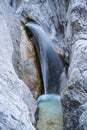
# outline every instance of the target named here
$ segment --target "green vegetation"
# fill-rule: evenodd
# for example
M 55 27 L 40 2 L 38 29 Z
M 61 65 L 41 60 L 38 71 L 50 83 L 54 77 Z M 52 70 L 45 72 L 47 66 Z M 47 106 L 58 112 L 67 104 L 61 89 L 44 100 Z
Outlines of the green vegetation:
M 28 29 L 22 21 L 21 24 L 26 33 L 27 36 L 30 40 L 33 36 L 33 35 L 31 31 L 30 32 L 29 27 Z

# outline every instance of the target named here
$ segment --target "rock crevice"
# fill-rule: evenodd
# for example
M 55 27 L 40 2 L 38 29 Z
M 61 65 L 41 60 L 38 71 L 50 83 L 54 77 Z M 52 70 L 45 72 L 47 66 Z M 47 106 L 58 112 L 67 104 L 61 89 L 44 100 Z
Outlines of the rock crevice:
M 49 33 L 52 43 L 53 41 L 53 46 L 56 52 L 61 54 L 63 58 L 67 62 L 69 66 L 67 74 L 67 85 L 62 94 L 62 101 L 64 113 L 64 130 L 86 130 L 87 128 L 86 113 L 87 115 L 87 57 L 87 37 L 86 39 L 87 31 L 87 0 L 60 0 L 56 1 L 50 0 L 26 0 L 18 1 L 17 6 L 16 12 L 10 5 L 11 0 L 0 0 L 0 32 L 1 36 L 0 41 L 0 65 L 1 69 L 0 76 L 0 99 L 1 103 L 0 110 L 0 127 L 4 130 L 8 130 L 12 129 L 17 130 L 27 130 L 31 129 L 34 130 L 34 128 L 30 122 L 34 122 L 34 114 L 36 107 L 36 103 L 29 89 L 19 78 L 20 78 L 29 86 L 33 89 L 34 96 L 36 97 L 40 94 L 39 90 L 41 87 L 41 80 L 38 67 L 37 66 L 36 60 L 34 56 L 36 55 L 31 42 L 27 38 L 25 33 L 20 23 L 21 20 L 24 24 L 30 20 L 33 20 L 41 26 L 45 30 L 48 35 Z M 22 112 L 22 118 L 20 116 Z

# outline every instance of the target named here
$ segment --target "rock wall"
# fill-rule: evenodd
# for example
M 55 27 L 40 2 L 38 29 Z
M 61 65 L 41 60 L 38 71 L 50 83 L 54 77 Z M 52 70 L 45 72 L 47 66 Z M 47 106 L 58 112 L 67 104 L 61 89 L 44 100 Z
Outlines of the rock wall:
M 10 129 L 19 130 L 35 130 L 35 129 L 32 124 L 33 123 L 35 122 L 34 115 L 36 108 L 36 101 L 34 100 L 32 95 L 29 89 L 24 83 L 24 82 L 20 80 L 15 72 L 12 62 L 12 57 L 14 48 L 17 49 L 17 53 L 18 51 L 18 49 L 17 47 L 20 41 L 20 34 L 21 36 L 20 30 L 19 21 L 13 10 L 8 3 L 8 1 L 6 0 L 1 0 L 0 3 L 0 129 L 3 130 L 12 130 Z M 19 53 L 16 54 L 15 56 L 18 56 Z M 12 46 L 14 45 L 14 47 Z
M 51 0 L 36 0 L 38 1 L 32 0 L 33 1 L 29 0 L 22 0 L 21 4 L 17 11 L 17 13 L 21 14 L 20 19 L 25 23 L 29 21 L 29 20 L 33 20 L 43 27 L 43 28 L 46 32 L 47 33 L 49 34 L 51 39 L 52 39 L 54 46 L 57 51 L 58 48 L 58 51 L 64 51 L 62 50 L 66 48 L 66 45 L 64 39 L 63 39 L 65 34 L 66 26 L 66 11 L 67 9 L 66 4 L 64 0 L 55 1 Z
M 63 94 L 64 94 L 63 97 L 64 115 L 65 124 L 66 130 L 86 130 L 87 128 L 86 116 L 87 112 L 87 106 L 86 108 L 87 102 L 87 64 L 87 37 L 86 39 L 87 31 L 87 1 L 85 0 L 72 0 L 69 2 L 68 15 L 68 22 L 66 34 L 66 40 L 69 48 L 70 56 L 70 64 L 68 72 L 68 79 L 67 86 Z
M 17 71 L 19 72 L 19 76 L 29 87 L 32 92 L 33 95 L 35 99 L 41 94 L 42 90 L 42 82 L 41 75 L 40 66 L 38 61 L 37 56 L 33 43 L 31 43 L 31 42 L 28 38 L 25 32 L 25 31 L 21 25 L 21 33 L 22 31 L 21 35 L 20 48 L 20 58 L 21 60 L 19 64 L 19 68 L 21 68 L 21 71 Z
M 35 51 L 31 42 L 27 38 L 22 26 L 21 27 L 20 20 L 24 23 L 32 20 L 36 22 L 49 34 L 56 52 L 60 53 L 65 61 L 68 65 L 67 79 L 67 83 L 66 87 L 62 93 L 62 100 L 64 115 L 64 130 L 87 130 L 87 121 L 86 117 L 87 113 L 87 72 L 87 57 L 86 59 L 87 51 L 87 37 L 86 39 L 87 31 L 87 0 L 59 0 L 55 1 L 51 0 L 17 0 L 17 8 L 16 12 L 10 5 L 11 0 L 1 0 L 0 3 L 0 43 L 0 66 L 1 70 L 0 75 L 0 92 L 1 90 L 0 97 L 0 126 L 2 130 L 8 130 L 12 129 L 17 130 L 32 130 L 36 129 L 32 126 L 31 121 L 33 124 L 34 120 L 34 115 L 36 107 L 36 102 L 33 97 L 28 87 L 24 83 L 24 82 L 30 87 L 32 91 L 34 96 L 37 97 L 41 93 L 40 89 L 42 85 L 41 82 L 40 73 L 38 68 L 36 56 Z M 20 77 L 23 81 L 19 80 Z

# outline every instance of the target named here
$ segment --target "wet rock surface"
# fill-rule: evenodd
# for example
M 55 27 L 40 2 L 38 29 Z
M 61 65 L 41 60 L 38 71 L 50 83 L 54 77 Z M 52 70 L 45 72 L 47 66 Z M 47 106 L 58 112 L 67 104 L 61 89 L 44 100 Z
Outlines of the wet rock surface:
M 22 80 L 27 84 L 32 92 L 35 99 L 41 94 L 43 85 L 42 86 L 42 81 L 40 67 L 38 60 L 37 54 L 36 53 L 35 48 L 33 44 L 28 38 L 26 33 L 22 26 L 21 27 L 21 33 L 22 31 L 21 35 L 20 48 L 20 54 L 21 60 L 19 66 L 21 69 L 21 71 L 19 75 Z

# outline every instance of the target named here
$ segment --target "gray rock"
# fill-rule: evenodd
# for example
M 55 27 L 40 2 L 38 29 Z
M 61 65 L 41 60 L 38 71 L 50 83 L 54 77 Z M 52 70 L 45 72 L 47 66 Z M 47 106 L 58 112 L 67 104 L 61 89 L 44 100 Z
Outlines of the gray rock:
M 65 129 L 68 130 L 86 130 L 87 128 L 86 115 L 87 117 L 87 108 L 85 104 L 86 104 L 87 98 L 87 62 L 86 58 L 87 52 L 87 41 L 86 37 L 87 29 L 87 9 L 86 5 L 87 1 L 81 0 L 82 1 L 77 0 L 73 1 L 74 0 L 71 0 L 68 11 L 68 24 L 66 34 L 66 38 L 68 45 L 70 53 L 70 64 L 68 73 L 68 77 L 67 86 L 62 95 L 63 95 L 62 100 L 63 98 L 64 115 L 65 125 Z M 86 107 L 83 107 L 84 106 Z
M 19 24 L 17 18 L 14 13 L 13 9 L 11 8 L 7 2 L 7 0 L 2 0 L 4 1 L 0 1 L 0 129 L 5 130 L 12 130 L 10 129 L 19 130 L 35 130 L 35 129 L 32 124 L 36 120 L 34 119 L 34 115 L 36 108 L 36 101 L 34 100 L 32 95 L 29 89 L 24 83 L 24 82 L 20 80 L 15 72 L 12 62 L 12 58 L 13 52 L 14 51 L 13 44 L 17 44 L 15 43 L 18 42 L 20 38 L 20 29 Z
M 25 23 L 31 20 L 33 20 L 42 26 L 45 31 L 50 35 L 54 47 L 57 52 L 62 52 L 66 57 L 66 51 L 68 50 L 70 55 L 69 56 L 69 61 L 68 76 L 67 85 L 62 94 L 62 101 L 64 113 L 64 130 L 87 130 L 87 123 L 86 119 L 87 115 L 87 0 L 70 0 L 72 1 L 64 0 L 60 0 L 56 1 L 50 0 L 22 0 L 17 3 L 17 9 L 16 13 L 7 3 L 8 1 L 10 4 L 10 0 L 4 0 L 0 2 L 0 33 L 2 37 L 0 39 L 0 53 L 0 93 L 0 99 L 1 103 L 0 110 L 0 127 L 4 130 L 11 129 L 20 130 L 34 129 L 29 120 L 34 120 L 34 114 L 36 106 L 33 98 L 29 90 L 23 82 L 19 80 L 14 70 L 12 63 L 13 58 L 13 63 L 16 71 L 20 78 L 22 74 L 22 67 L 27 68 L 27 64 L 24 66 L 20 67 L 21 59 L 20 43 L 21 35 L 21 31 L 20 24 L 18 18 L 20 15 L 20 20 Z M 30 68 L 32 63 L 36 72 L 37 70 L 34 65 L 34 62 L 31 61 Z M 29 69 L 29 74 L 36 74 L 31 70 Z M 30 63 L 31 59 L 29 59 L 27 63 Z M 27 115 L 30 114 L 31 118 Z M 20 115 L 22 112 L 22 118 Z M 12 44 L 13 42 L 14 50 Z M 31 110 L 31 112 L 27 110 Z

